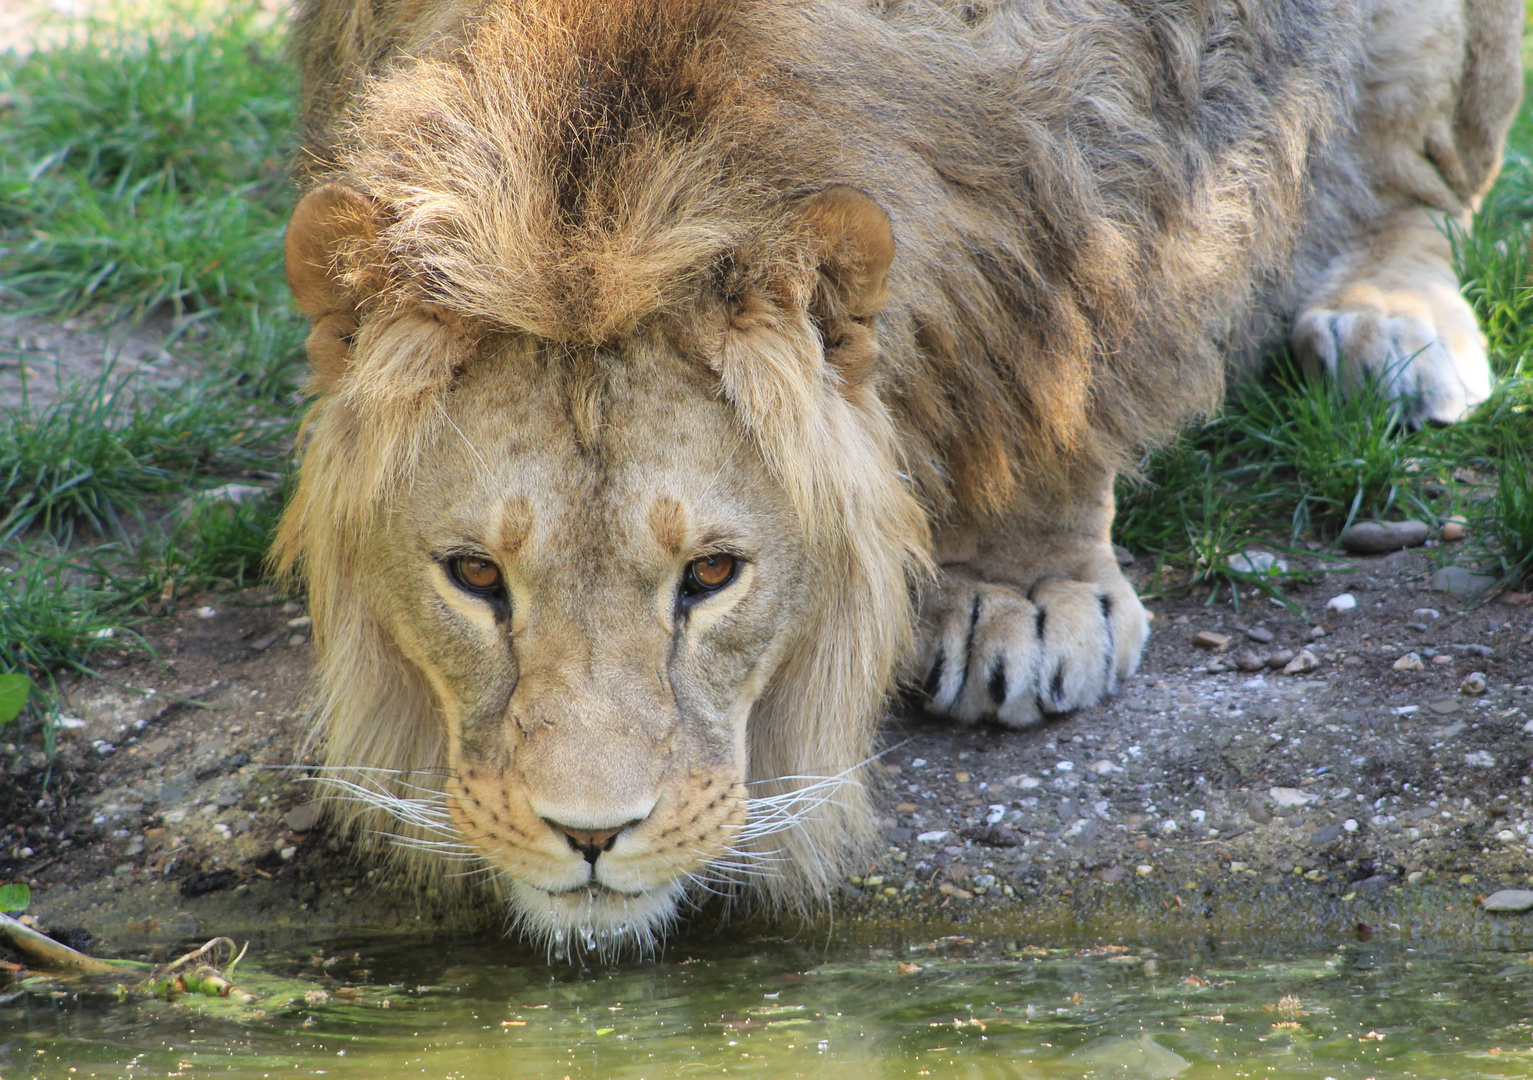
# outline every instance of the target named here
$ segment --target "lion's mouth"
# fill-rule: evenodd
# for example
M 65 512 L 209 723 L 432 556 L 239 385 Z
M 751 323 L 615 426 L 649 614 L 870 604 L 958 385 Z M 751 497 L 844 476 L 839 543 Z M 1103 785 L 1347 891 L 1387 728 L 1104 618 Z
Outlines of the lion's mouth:
M 637 893 L 621 892 L 593 882 L 564 892 L 551 892 L 526 883 L 512 881 L 507 894 L 513 928 L 544 944 L 553 956 L 570 956 L 585 951 L 609 958 L 628 953 L 653 953 L 666 931 L 675 921 L 683 889 L 676 881 Z
M 636 899 L 645 895 L 645 890 L 633 890 L 629 891 L 616 888 L 597 881 L 591 881 L 584 884 L 578 885 L 565 889 L 547 889 L 541 890 L 551 896 L 562 897 L 583 893 L 589 894 L 592 898 L 601 897 L 614 897 L 626 899 Z

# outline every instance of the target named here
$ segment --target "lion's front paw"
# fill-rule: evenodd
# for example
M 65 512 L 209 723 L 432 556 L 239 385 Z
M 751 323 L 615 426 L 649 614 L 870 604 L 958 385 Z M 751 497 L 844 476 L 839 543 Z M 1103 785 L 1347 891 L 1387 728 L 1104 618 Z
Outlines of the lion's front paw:
M 993 719 L 1013 728 L 1035 724 L 1041 717 L 1089 705 L 1116 690 L 1119 680 L 1135 671 L 1149 630 L 1145 611 L 1127 580 L 1104 584 L 1052 579 L 1035 586 L 1027 596 L 1012 588 L 953 576 L 946 579 L 923 605 L 922 670 L 928 710 L 967 723 Z
M 1371 374 L 1387 395 L 1401 402 L 1407 423 L 1454 423 L 1490 396 L 1491 376 L 1486 349 L 1471 307 L 1457 290 L 1438 285 L 1419 289 L 1382 289 L 1369 286 L 1354 286 L 1303 313 L 1296 322 L 1291 340 L 1301 357 L 1321 365 L 1345 388 L 1355 387 Z

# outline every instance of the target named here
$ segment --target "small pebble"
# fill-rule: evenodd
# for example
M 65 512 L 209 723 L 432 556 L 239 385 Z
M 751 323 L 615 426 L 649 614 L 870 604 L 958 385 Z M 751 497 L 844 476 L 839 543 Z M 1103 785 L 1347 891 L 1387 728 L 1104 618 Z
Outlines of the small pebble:
M 1263 627 L 1252 627 L 1244 631 L 1248 638 L 1260 644 L 1268 644 L 1273 641 L 1274 635 L 1272 631 Z
M 1315 670 L 1319 665 L 1319 659 L 1307 649 L 1301 651 L 1281 669 L 1284 674 L 1293 675 L 1306 673 Z
M 298 647 L 306 644 L 308 640 L 307 636 L 301 633 L 293 633 L 287 638 L 286 643 L 287 647 Z
M 1317 625 L 1308 630 L 1307 637 L 1311 640 L 1318 640 L 1328 636 L 1329 631 L 1323 626 Z
M 1357 604 L 1355 596 L 1350 593 L 1342 593 L 1330 599 L 1326 604 L 1326 609 L 1340 613 L 1350 611 L 1356 608 Z
M 257 639 L 251 642 L 250 649 L 257 651 L 264 651 L 272 646 L 277 640 L 279 635 L 274 633 Z
M 1488 588 L 1496 583 L 1496 578 L 1488 575 L 1475 574 L 1463 567 L 1455 566 L 1445 566 L 1434 572 L 1429 581 L 1428 587 L 1433 591 L 1459 594 L 1478 592 Z
M 1455 542 L 1463 539 L 1468 533 L 1466 519 L 1461 516 L 1456 515 L 1445 520 L 1440 529 L 1440 538 L 1446 542 Z
M 1431 658 L 1431 662 L 1435 665 L 1442 666 L 1450 665 L 1452 662 L 1452 657 L 1445 655 L 1436 655 Z
M 1486 898 L 1481 905 L 1486 912 L 1513 914 L 1533 910 L 1533 890 L 1510 889 L 1497 891 Z
M 1471 752 L 1463 756 L 1465 765 L 1474 768 L 1493 768 L 1496 764 L 1496 758 L 1487 751 L 1480 750 Z
M 1413 618 L 1424 621 L 1429 620 L 1436 620 L 1441 618 L 1441 613 L 1437 609 L 1429 608 L 1418 608 L 1413 611 Z
M 1270 669 L 1277 670 L 1281 670 L 1294 659 L 1295 655 L 1294 651 L 1289 649 L 1280 649 L 1273 653 L 1267 660 L 1267 665 Z
M 1237 654 L 1235 658 L 1235 664 L 1241 671 L 1254 672 L 1263 669 L 1266 665 L 1266 659 L 1251 650 L 1247 649 Z
M 216 617 L 219 613 L 216 609 L 210 606 L 203 606 L 196 609 L 195 614 L 198 619 L 208 620 Z
M 294 630 L 306 630 L 312 625 L 312 619 L 310 616 L 305 615 L 288 620 L 286 623 L 287 628 Z
M 1392 666 L 1395 671 L 1418 671 L 1423 670 L 1425 666 L 1420 656 L 1415 652 L 1409 652 L 1397 659 Z
M 1345 530 L 1339 538 L 1340 547 L 1353 554 L 1383 554 L 1421 545 L 1428 539 L 1430 530 L 1426 523 L 1418 521 L 1403 521 L 1399 522 L 1359 522 Z
M 319 803 L 309 802 L 298 806 L 289 811 L 284 818 L 284 822 L 288 828 L 294 832 L 306 833 L 312 830 L 318 822 L 321 814 L 321 807 Z
M 1201 631 L 1193 638 L 1193 644 L 1197 647 L 1210 650 L 1221 651 L 1229 646 L 1231 638 L 1227 635 L 1211 631 Z
M 1459 689 L 1460 694 L 1477 696 L 1485 694 L 1487 687 L 1487 680 L 1485 674 L 1481 672 L 1473 672 L 1461 682 Z
M 1439 715 L 1447 715 L 1459 710 L 1460 706 L 1458 702 L 1452 698 L 1443 698 L 1432 701 L 1428 704 L 1428 708 L 1433 712 Z
M 1227 559 L 1225 565 L 1234 572 L 1263 576 L 1285 573 L 1288 569 L 1286 562 L 1271 553 L 1255 549 L 1248 549 Z
M 1344 821 L 1342 825 L 1343 830 L 1348 833 L 1356 833 L 1359 829 L 1359 823 L 1354 819 L 1349 818 Z

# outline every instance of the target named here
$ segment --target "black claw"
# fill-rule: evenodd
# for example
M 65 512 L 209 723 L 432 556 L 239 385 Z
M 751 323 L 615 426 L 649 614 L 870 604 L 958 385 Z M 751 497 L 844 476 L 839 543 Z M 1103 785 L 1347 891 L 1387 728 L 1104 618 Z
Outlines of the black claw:
M 1104 593 L 1099 596 L 1099 601 L 1103 615 L 1107 641 L 1107 647 L 1105 651 L 1105 672 L 1107 680 L 1111 682 L 1114 665 L 1114 654 L 1115 654 L 1113 625 L 1111 620 L 1112 600 L 1110 596 Z
M 989 695 L 995 705 L 999 707 L 1005 703 L 1007 687 L 1007 682 L 1004 659 L 998 662 L 989 677 L 987 687 Z
M 945 661 L 945 653 L 940 647 L 937 652 L 933 663 L 923 685 L 923 689 L 926 695 L 930 699 L 935 697 L 940 681 Z
M 954 697 L 961 697 L 966 686 L 968 677 L 973 664 L 974 652 L 974 640 L 981 610 L 982 599 L 980 594 L 976 591 L 972 600 L 969 625 L 966 638 L 963 662 L 963 672 L 960 684 Z

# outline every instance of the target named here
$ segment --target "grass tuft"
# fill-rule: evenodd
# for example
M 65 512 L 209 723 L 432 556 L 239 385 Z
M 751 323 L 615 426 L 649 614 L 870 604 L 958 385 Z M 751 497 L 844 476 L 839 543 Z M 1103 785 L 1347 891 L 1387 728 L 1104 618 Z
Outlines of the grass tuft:
M 184 492 L 191 477 L 218 469 L 238 468 L 269 460 L 269 447 L 291 426 L 283 419 L 266 417 L 215 382 L 198 383 L 126 405 L 123 381 L 113 382 L 109 368 L 94 384 L 65 388 L 61 398 L 43 408 L 24 406 L 0 411 L 0 546 L 35 527 L 67 543 L 77 525 L 85 524 L 96 532 L 125 539 L 124 513 L 139 516 L 145 497 Z

